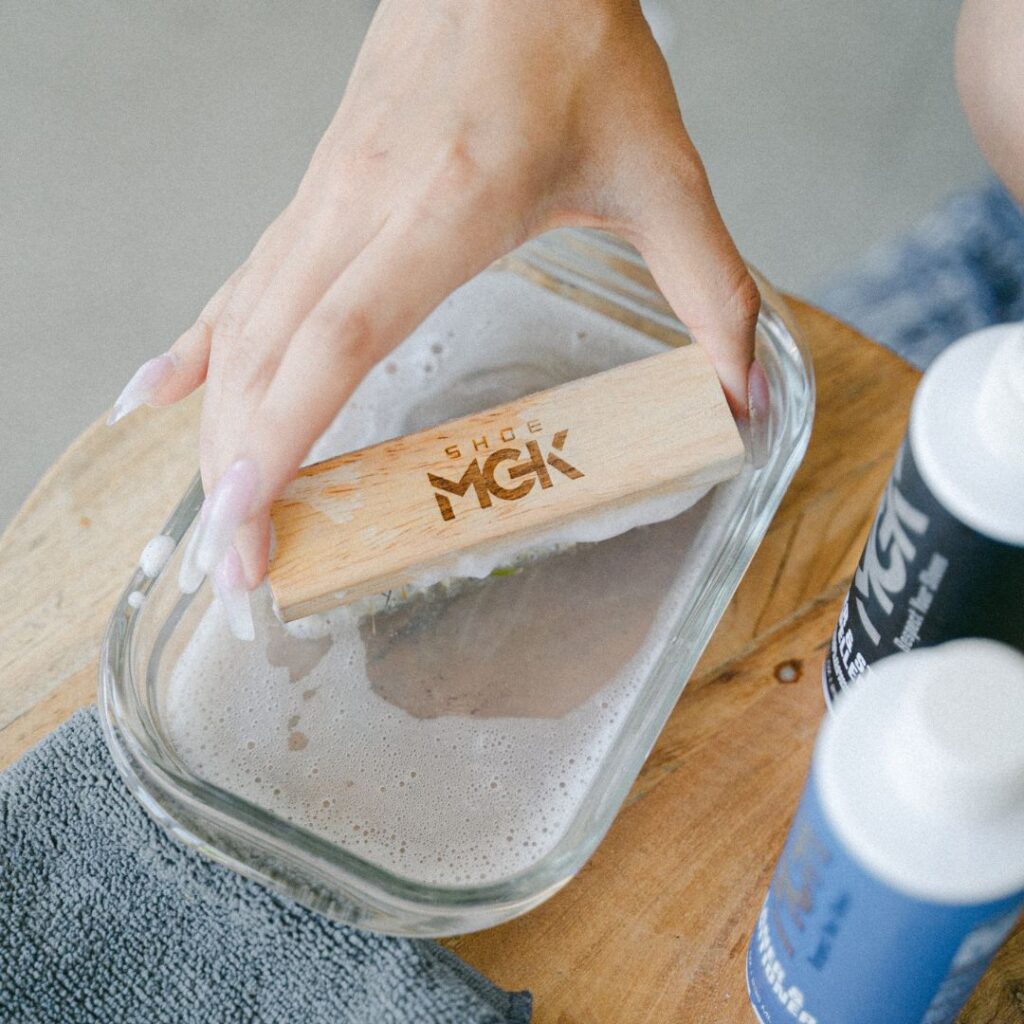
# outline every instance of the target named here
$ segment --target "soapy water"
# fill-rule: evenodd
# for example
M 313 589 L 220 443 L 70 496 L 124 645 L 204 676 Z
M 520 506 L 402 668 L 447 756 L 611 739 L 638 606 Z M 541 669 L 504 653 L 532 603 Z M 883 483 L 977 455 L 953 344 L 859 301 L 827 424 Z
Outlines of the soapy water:
M 489 884 L 523 871 L 547 854 L 567 830 L 669 635 L 680 605 L 696 581 L 680 570 L 687 547 L 697 543 L 715 492 L 687 513 L 701 494 L 673 495 L 658 524 L 633 529 L 635 508 L 549 539 L 549 558 L 529 560 L 506 576 L 435 587 L 401 601 L 384 596 L 282 626 L 264 589 L 253 595 L 257 637 L 251 644 L 232 638 L 218 603 L 210 604 L 171 671 L 163 699 L 168 732 L 180 757 L 196 774 L 409 880 L 443 887 Z M 661 345 L 634 330 L 553 296 L 539 303 L 537 287 L 511 275 L 489 274 L 461 288 L 386 360 L 374 368 L 309 455 L 314 462 L 664 350 Z

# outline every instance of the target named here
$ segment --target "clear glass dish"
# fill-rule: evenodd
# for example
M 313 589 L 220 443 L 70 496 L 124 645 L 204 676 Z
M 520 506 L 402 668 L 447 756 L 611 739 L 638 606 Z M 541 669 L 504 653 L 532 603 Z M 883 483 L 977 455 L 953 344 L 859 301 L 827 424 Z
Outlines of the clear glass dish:
M 358 640 L 369 684 L 365 693 L 329 692 L 322 710 L 308 716 L 319 758 L 297 750 L 296 732 L 237 734 L 238 752 L 216 746 L 223 763 L 257 745 L 282 752 L 266 778 L 246 776 L 244 785 L 205 765 L 175 719 L 182 659 L 200 631 L 216 627 L 208 587 L 182 596 L 176 582 L 182 551 L 203 497 L 198 478 L 173 511 L 163 531 L 175 543 L 174 553 L 154 579 L 136 570 L 110 619 L 100 662 L 100 702 L 106 738 L 119 769 L 142 806 L 170 833 L 199 851 L 333 918 L 386 933 L 434 936 L 485 928 L 524 912 L 551 896 L 581 868 L 609 827 L 738 584 L 806 450 L 815 405 L 811 364 L 778 294 L 759 279 L 764 302 L 757 333 L 758 356 L 771 382 L 768 462 L 716 487 L 681 515 L 600 543 L 582 543 L 508 573 L 391 607 L 377 600 L 358 613 Z M 489 330 L 502 329 L 502 295 L 517 303 L 519 330 L 560 332 L 609 353 L 624 331 L 655 347 L 693 343 L 654 287 L 638 255 L 617 240 L 590 231 L 562 231 L 534 240 L 487 272 Z M 322 698 L 284 669 L 279 691 L 263 691 L 251 721 L 271 720 L 264 704 L 278 702 L 288 727 Z M 453 405 L 444 394 L 412 417 L 437 422 L 504 399 L 474 384 Z M 369 708 L 383 741 L 354 747 L 332 723 L 354 708 Z M 246 720 L 246 679 L 210 696 L 212 727 L 217 704 Z M 418 766 L 393 785 L 389 748 Z M 526 367 L 509 387 L 520 392 L 548 384 Z M 448 313 L 442 306 L 422 330 L 441 331 Z M 452 754 L 419 755 L 431 741 L 450 749 Z M 313 792 L 329 811 L 304 813 Z M 267 613 L 260 613 L 260 632 L 280 630 Z M 365 780 L 388 781 L 375 801 Z M 452 865 L 473 864 L 459 875 Z

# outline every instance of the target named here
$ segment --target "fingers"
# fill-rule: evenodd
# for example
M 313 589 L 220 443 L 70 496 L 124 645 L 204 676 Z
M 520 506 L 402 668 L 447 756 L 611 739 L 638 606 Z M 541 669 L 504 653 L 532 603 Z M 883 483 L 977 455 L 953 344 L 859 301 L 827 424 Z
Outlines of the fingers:
M 255 628 L 249 596 L 249 588 L 245 579 L 240 558 L 235 548 L 230 548 L 219 565 L 212 578 L 213 589 L 219 601 L 229 628 L 234 636 L 241 640 L 250 641 L 255 638 Z
M 216 481 L 236 451 L 240 449 L 251 426 L 252 417 L 297 327 L 360 248 L 361 240 L 332 216 L 309 224 L 262 288 L 249 308 L 244 307 L 256 294 L 233 299 L 216 332 L 209 367 L 202 425 L 202 469 L 205 482 Z
M 292 480 L 314 441 L 324 431 L 370 367 L 409 333 L 449 292 L 492 261 L 501 244 L 479 225 L 452 226 L 436 223 L 400 224 L 392 220 L 330 286 L 293 332 L 260 401 L 253 406 L 246 429 L 226 455 L 227 466 L 207 499 L 192 550 L 189 578 L 213 571 L 233 544 L 238 549 L 248 585 L 255 585 L 265 574 L 269 548 L 268 510 L 272 502 Z
M 734 415 L 745 418 L 749 415 L 749 376 L 754 357 L 755 330 L 760 304 L 759 292 L 731 238 L 714 201 L 704 173 L 694 151 L 682 175 L 673 167 L 662 169 L 636 218 L 637 244 L 658 285 L 679 318 L 708 353 L 714 365 Z
M 175 364 L 175 370 L 161 386 L 155 390 L 149 401 L 155 406 L 165 406 L 181 400 L 202 384 L 206 377 L 214 325 L 230 298 L 237 284 L 247 269 L 248 264 L 243 264 L 233 273 L 210 299 L 193 325 L 180 336 L 171 347 L 168 354 Z
M 266 231 L 249 257 L 224 283 L 207 303 L 194 324 L 179 337 L 167 352 L 149 360 L 139 368 L 119 395 L 107 420 L 108 425 L 113 425 L 143 405 L 164 406 L 172 404 L 188 396 L 206 380 L 214 332 L 227 311 L 239 303 L 242 297 L 257 296 L 275 271 L 283 247 L 290 245 L 292 226 L 289 211 L 285 211 Z
M 266 567 L 273 553 L 273 533 L 269 515 L 253 517 L 241 525 L 235 538 L 234 547 L 238 553 L 247 591 L 253 589 L 259 585 L 266 571 Z
M 232 542 L 247 589 L 258 585 L 265 572 L 271 542 L 269 519 L 256 497 L 260 471 L 253 459 L 238 459 L 238 452 L 273 447 L 273 439 L 255 446 L 250 444 L 261 401 L 295 330 L 368 238 L 342 223 L 334 210 L 320 210 L 305 218 L 302 232 L 294 241 L 282 235 L 274 248 L 265 247 L 254 267 L 247 268 L 212 323 L 200 441 L 202 474 L 208 497 L 182 566 L 178 581 L 185 592 L 195 591 L 205 576 L 228 571 L 221 565 Z M 292 415 L 305 415 L 301 402 Z M 236 586 L 239 572 L 228 573 Z
M 314 441 L 322 433 L 367 371 L 416 327 L 445 296 L 492 262 L 503 250 L 502 240 L 484 217 L 478 223 L 461 225 L 390 223 L 374 243 L 367 247 L 310 313 L 292 339 L 260 408 L 260 428 L 279 441 L 264 462 L 265 484 L 274 497 L 288 484 Z M 298 408 L 305 409 L 302 418 L 293 414 Z

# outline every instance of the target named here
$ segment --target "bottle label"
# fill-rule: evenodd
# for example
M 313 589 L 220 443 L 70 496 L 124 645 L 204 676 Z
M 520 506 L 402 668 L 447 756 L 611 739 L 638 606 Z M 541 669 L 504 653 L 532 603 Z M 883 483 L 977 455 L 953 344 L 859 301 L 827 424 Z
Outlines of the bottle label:
M 963 637 L 981 637 L 999 640 L 1024 651 L 1024 548 L 997 541 L 970 528 L 946 510 L 929 489 L 917 469 L 909 441 L 903 443 L 833 635 L 823 669 L 823 683 L 829 703 L 873 663 L 888 655 Z
M 911 898 L 888 886 L 863 869 L 845 851 L 823 813 L 812 777 L 805 791 L 752 937 L 747 957 L 747 981 L 751 1002 L 763 1024 L 878 1024 L 885 1021 L 913 1024 L 951 1024 L 992 958 L 1013 927 L 1024 904 L 1024 891 L 998 901 L 972 905 L 939 904 Z

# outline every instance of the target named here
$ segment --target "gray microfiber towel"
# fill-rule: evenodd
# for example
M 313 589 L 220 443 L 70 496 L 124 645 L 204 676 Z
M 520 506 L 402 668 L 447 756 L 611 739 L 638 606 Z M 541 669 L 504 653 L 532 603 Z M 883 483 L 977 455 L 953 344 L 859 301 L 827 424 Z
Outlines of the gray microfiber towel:
M 379 936 L 336 924 L 196 854 L 172 840 L 150 820 L 122 783 L 107 752 L 94 708 L 79 712 L 0 777 L 0 1020 L 6 1024 L 220 1024 L 255 1022 L 270 1024 L 527 1024 L 532 1010 L 529 993 L 504 993 L 436 943 Z

